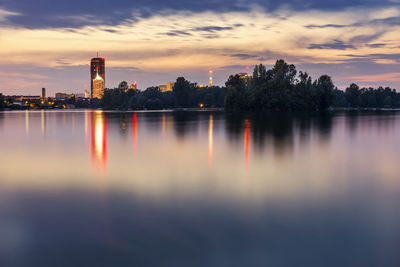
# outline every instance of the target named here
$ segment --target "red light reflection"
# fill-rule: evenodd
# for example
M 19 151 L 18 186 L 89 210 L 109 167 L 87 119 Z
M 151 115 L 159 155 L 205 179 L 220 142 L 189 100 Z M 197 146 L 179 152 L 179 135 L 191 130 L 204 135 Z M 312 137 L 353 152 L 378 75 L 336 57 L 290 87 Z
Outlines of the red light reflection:
M 133 120 L 132 129 L 133 141 L 133 145 L 134 155 L 136 155 L 137 145 L 137 113 L 135 112 L 133 113 L 133 117 L 132 122 Z
M 245 160 L 245 166 L 246 172 L 248 171 L 249 159 L 249 134 L 250 124 L 249 120 L 246 119 L 245 122 L 245 129 L 244 142 Z

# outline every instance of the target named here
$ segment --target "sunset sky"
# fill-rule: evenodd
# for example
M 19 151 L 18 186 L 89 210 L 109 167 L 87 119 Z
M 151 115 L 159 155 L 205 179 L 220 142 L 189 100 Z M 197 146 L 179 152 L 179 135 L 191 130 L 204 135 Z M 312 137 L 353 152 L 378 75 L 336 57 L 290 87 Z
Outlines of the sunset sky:
M 90 90 L 89 61 L 99 51 L 101 57 L 106 57 L 106 87 L 116 87 L 120 81 L 137 82 L 141 90 L 149 86 L 163 84 L 180 76 L 201 84 L 208 84 L 208 67 L 213 66 L 215 83 L 222 86 L 229 75 L 245 71 L 245 67 L 261 63 L 271 66 L 279 57 L 296 65 L 298 69 L 309 72 L 314 78 L 325 73 L 331 75 L 336 85 L 342 89 L 354 81 L 361 86 L 391 86 L 400 90 L 400 0 L 326 0 L 291 1 L 237 0 L 113 0 L 68 0 L 0 0 L 0 92 L 7 94 L 26 94 L 39 95 L 42 87 L 47 87 L 49 96 L 59 92 L 83 92 L 85 88 Z

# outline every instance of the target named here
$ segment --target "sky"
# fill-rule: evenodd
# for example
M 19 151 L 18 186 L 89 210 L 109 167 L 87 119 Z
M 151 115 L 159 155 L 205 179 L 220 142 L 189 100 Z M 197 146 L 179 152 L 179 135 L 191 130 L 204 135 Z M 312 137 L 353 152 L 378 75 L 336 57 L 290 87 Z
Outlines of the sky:
M 174 81 L 179 75 L 199 84 L 207 84 L 209 67 L 213 67 L 215 84 L 223 86 L 229 75 L 246 71 L 246 67 L 262 63 L 269 68 L 280 58 L 296 66 L 298 70 L 306 71 L 316 78 L 324 74 L 331 75 L 338 88 L 344 88 L 354 82 L 361 86 L 390 86 L 400 91 L 400 0 L 305 0 L 279 1 L 275 0 L 105 0 L 0 0 L 0 92 L 10 95 L 16 94 L 39 95 L 43 86 L 50 96 L 57 92 L 81 93 L 90 88 L 89 66 L 90 58 L 99 55 L 106 58 L 106 87 L 117 87 L 120 81 L 137 82 L 139 89 Z

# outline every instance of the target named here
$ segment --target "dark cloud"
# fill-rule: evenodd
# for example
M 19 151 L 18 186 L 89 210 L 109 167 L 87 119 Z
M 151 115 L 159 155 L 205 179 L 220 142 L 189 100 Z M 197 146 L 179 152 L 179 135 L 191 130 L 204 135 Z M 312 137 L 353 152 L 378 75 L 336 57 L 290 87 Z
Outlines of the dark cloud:
M 104 31 L 111 33 L 117 33 L 118 31 L 117 30 L 109 29 L 104 29 Z
M 382 43 L 374 43 L 372 44 L 367 44 L 366 46 L 370 47 L 371 48 L 379 48 L 384 47 L 388 44 Z
M 188 32 L 179 30 L 175 30 L 173 31 L 172 31 L 165 33 L 165 35 L 172 36 L 191 36 L 192 34 Z
M 105 0 L 60 0 L 56 1 L 52 0 L 42 0 L 38 1 L 26 0 L 1 0 L 0 4 L 0 8 L 13 12 L 19 13 L 21 15 L 8 17 L 7 24 L 15 26 L 30 28 L 78 28 L 87 25 L 116 25 L 127 20 L 136 20 L 142 18 L 149 17 L 163 12 L 169 14 L 175 11 L 189 11 L 194 12 L 213 11 L 217 12 L 236 11 L 248 11 L 256 5 L 268 11 L 274 11 L 282 7 L 298 11 L 311 9 L 316 10 L 330 11 L 345 10 L 349 8 L 378 7 L 384 7 L 396 5 L 392 0 L 329 0 L 325 1 L 315 0 L 300 1 L 296 0 L 283 1 L 277 0 L 250 0 L 246 1 L 238 0 L 205 0 L 201 1 L 195 0 L 115 0 L 111 1 Z M 398 25 L 399 21 L 394 18 L 390 21 L 384 23 L 393 23 Z
M 359 22 L 350 24 L 326 24 L 320 25 L 312 24 L 304 26 L 306 28 L 311 29 L 315 29 L 336 28 L 356 27 L 365 26 L 370 26 L 379 25 L 392 26 L 396 26 L 400 25 L 400 18 L 398 17 L 388 17 L 390 18 L 379 19 L 375 19 L 363 22 Z
M 333 40 L 333 42 L 318 44 L 310 44 L 308 48 L 311 49 L 325 49 L 342 50 L 351 49 L 355 49 L 355 46 L 350 44 L 345 44 L 343 41 L 339 40 Z
M 305 28 L 313 29 L 318 28 L 322 29 L 325 28 L 341 28 L 348 27 L 348 25 L 332 24 L 327 24 L 321 25 L 309 24 L 311 25 L 306 25 Z
M 378 38 L 382 36 L 386 31 L 385 29 L 374 34 L 366 35 L 358 35 L 353 37 L 348 41 L 351 43 L 367 43 L 373 41 Z
M 238 54 L 233 54 L 229 55 L 229 56 L 241 59 L 252 59 L 260 57 L 257 55 L 248 54 L 244 53 L 236 53 Z
M 391 60 L 396 61 L 400 63 L 400 54 L 396 53 L 385 53 L 387 54 L 381 53 L 373 53 L 375 54 L 359 55 L 349 54 L 341 55 L 349 58 L 345 59 L 343 59 L 339 61 L 348 62 L 355 62 L 353 61 L 362 62 L 374 62 L 378 60 Z
M 235 28 L 228 26 L 229 27 L 213 26 L 208 26 L 204 27 L 198 27 L 193 29 L 193 31 L 210 32 L 216 32 L 229 30 L 233 30 Z

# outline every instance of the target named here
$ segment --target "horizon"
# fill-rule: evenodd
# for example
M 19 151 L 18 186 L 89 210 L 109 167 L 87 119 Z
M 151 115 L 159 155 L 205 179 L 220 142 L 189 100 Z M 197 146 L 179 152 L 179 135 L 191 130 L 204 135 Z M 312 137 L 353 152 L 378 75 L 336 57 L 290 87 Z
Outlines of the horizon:
M 99 56 L 106 58 L 106 88 L 117 87 L 120 81 L 137 82 L 140 90 L 153 86 L 158 86 L 181 76 L 192 82 L 208 84 L 209 67 L 213 68 L 214 85 L 223 86 L 229 75 L 245 71 L 247 67 L 262 63 L 270 69 L 279 57 L 296 66 L 297 70 L 307 71 L 315 79 L 324 74 L 330 75 L 338 88 L 343 89 L 355 82 L 361 87 L 385 87 L 400 88 L 400 37 L 397 33 L 400 27 L 400 7 L 397 1 L 374 1 L 326 2 L 310 1 L 300 4 L 294 1 L 283 3 L 252 0 L 244 4 L 240 1 L 214 1 L 208 0 L 201 5 L 194 1 L 132 1 L 119 0 L 115 3 L 99 3 L 94 9 L 92 4 L 75 1 L 52 3 L 48 0 L 33 4 L 26 0 L 16 2 L 7 0 L 0 4 L 0 54 L 3 59 L 0 65 L 0 91 L 6 95 L 36 95 L 44 86 L 50 96 L 58 92 L 73 93 L 83 93 L 85 89 L 90 89 L 89 62 L 99 50 Z

